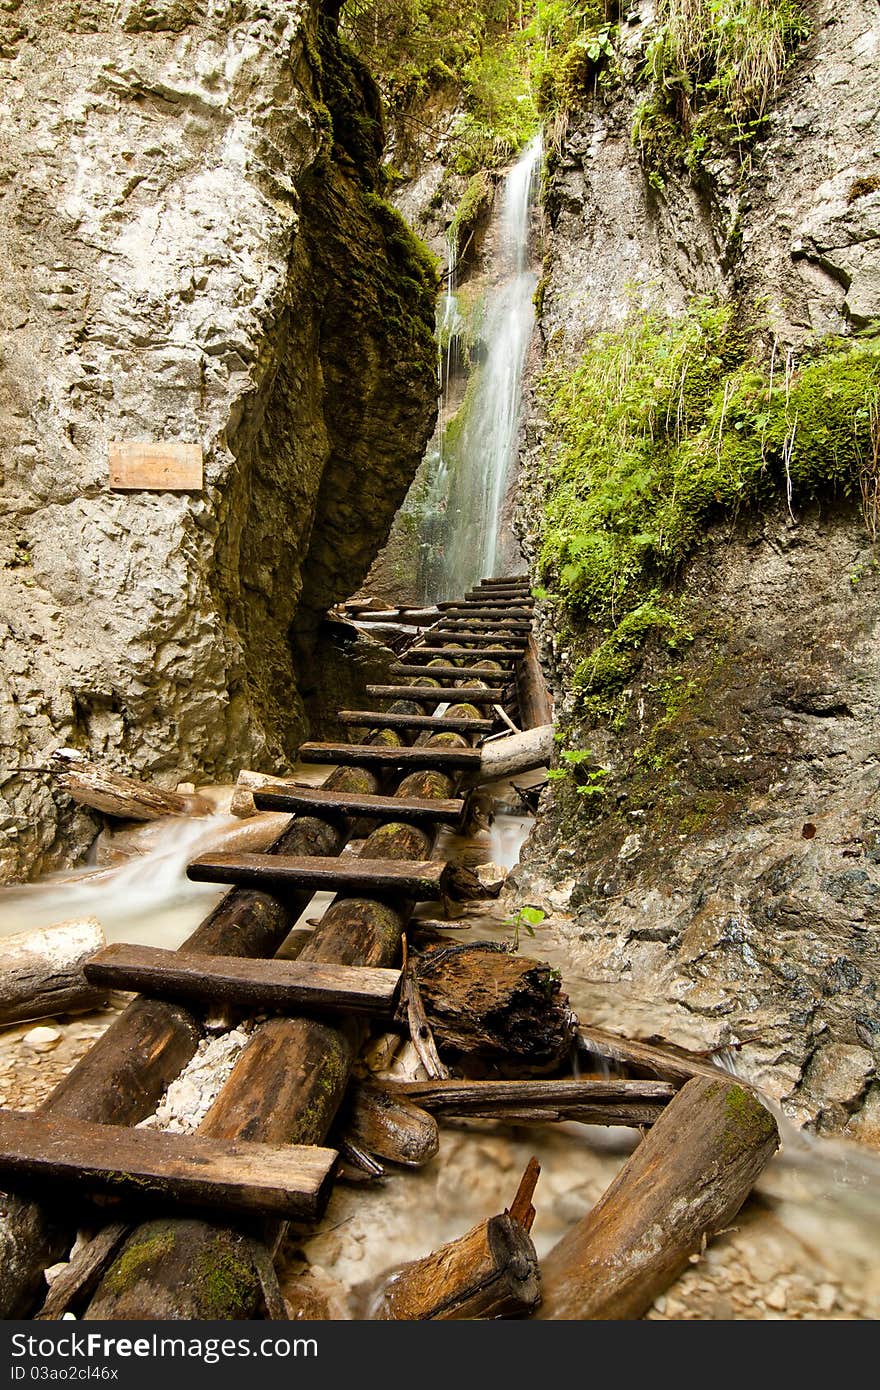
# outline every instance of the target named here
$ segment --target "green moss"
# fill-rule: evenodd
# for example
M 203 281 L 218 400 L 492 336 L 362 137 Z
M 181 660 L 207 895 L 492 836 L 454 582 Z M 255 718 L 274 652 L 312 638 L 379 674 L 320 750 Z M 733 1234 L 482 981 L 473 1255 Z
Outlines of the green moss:
M 219 1236 L 196 1255 L 192 1268 L 192 1283 L 197 1290 L 201 1313 L 208 1320 L 223 1320 L 247 1317 L 260 1297 L 260 1280 L 244 1243 L 232 1245 L 228 1238 Z
M 481 169 L 472 176 L 460 201 L 447 232 L 449 243 L 458 251 L 469 241 L 481 219 L 489 212 L 494 196 L 494 181 L 487 171 Z
M 724 1107 L 725 1113 L 725 1124 L 723 1146 L 728 1157 L 741 1154 L 744 1148 L 759 1148 L 772 1138 L 778 1139 L 778 1129 L 774 1117 L 753 1093 L 738 1085 L 730 1085 L 727 1090 Z
M 167 1225 L 157 1230 L 153 1226 L 147 1227 L 148 1234 L 140 1238 L 135 1237 L 129 1242 L 110 1268 L 103 1280 L 103 1290 L 118 1297 L 128 1291 L 146 1271 L 150 1267 L 170 1255 L 174 1247 L 175 1239 L 173 1230 Z

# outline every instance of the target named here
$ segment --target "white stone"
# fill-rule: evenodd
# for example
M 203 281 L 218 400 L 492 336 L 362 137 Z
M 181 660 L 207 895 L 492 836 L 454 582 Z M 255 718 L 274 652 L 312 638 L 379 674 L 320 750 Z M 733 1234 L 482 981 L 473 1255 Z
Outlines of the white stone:
M 54 1049 L 61 1040 L 62 1034 L 58 1029 L 47 1026 L 38 1026 L 29 1030 L 21 1039 L 23 1045 L 39 1053 L 45 1053 Z

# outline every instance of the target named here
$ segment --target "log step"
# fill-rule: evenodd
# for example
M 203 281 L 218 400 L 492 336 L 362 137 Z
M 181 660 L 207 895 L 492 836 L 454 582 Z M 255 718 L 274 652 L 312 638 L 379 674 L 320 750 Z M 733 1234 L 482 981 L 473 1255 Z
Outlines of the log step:
M 476 749 L 422 746 L 412 747 L 327 742 L 327 743 L 312 742 L 301 745 L 298 756 L 302 762 L 310 763 L 364 766 L 402 767 L 406 766 L 469 769 L 480 767 L 481 753 Z
M 509 636 L 515 637 L 528 636 L 533 628 L 529 620 L 506 618 L 497 618 L 490 620 L 484 617 L 445 615 L 443 622 L 428 629 L 426 635 L 434 636 L 438 632 L 455 635 L 459 632 L 472 632 L 481 635 L 493 635 L 498 641 L 506 641 Z
M 527 621 L 531 616 L 533 610 L 522 605 L 512 606 L 500 603 L 495 607 L 482 603 L 469 604 L 462 602 L 448 605 L 443 611 L 443 618 L 462 619 L 479 619 L 501 621 L 510 620 Z
M 519 657 L 528 645 L 528 636 L 510 628 L 499 632 L 491 626 L 487 631 L 469 627 L 464 623 L 461 628 L 455 628 L 450 624 L 448 628 L 431 629 L 423 634 L 420 640 L 427 643 L 444 642 L 468 644 L 472 655 L 477 655 L 477 649 L 490 647 L 494 644 L 504 643 L 508 648 L 516 650 Z M 423 650 L 421 646 L 415 646 L 407 651 L 407 655 Z
M 408 660 L 425 657 L 428 661 L 436 657 L 452 660 L 459 658 L 465 659 L 478 657 L 482 660 L 516 661 L 521 657 L 522 647 L 500 646 L 486 646 L 483 650 L 475 651 L 472 647 L 449 645 L 420 645 L 409 648 L 405 653 Z
M 277 854 L 245 853 L 203 855 L 189 863 L 186 874 L 193 881 L 235 884 L 263 888 L 270 892 L 302 887 L 316 892 L 326 890 L 353 895 L 381 896 L 392 895 L 414 900 L 429 901 L 442 896 L 450 870 L 446 861 L 407 861 L 362 859 L 354 855 L 302 858 Z
M 532 582 L 528 574 L 508 576 L 498 576 L 484 577 L 480 582 L 481 586 L 504 585 L 519 582 L 528 585 Z
M 259 810 L 293 811 L 306 814 L 339 814 L 349 817 L 380 818 L 395 822 L 436 822 L 457 824 L 462 820 L 465 804 L 463 799 L 434 799 L 401 797 L 340 792 L 318 788 L 304 788 L 279 791 L 269 789 L 253 793 L 255 804 Z
M 87 980 L 109 988 L 142 992 L 155 998 L 220 1002 L 249 1009 L 262 1009 L 291 1014 L 302 1008 L 334 1012 L 384 1015 L 394 1011 L 402 974 L 399 970 L 329 964 L 296 960 L 254 960 L 215 956 L 119 943 L 105 948 L 83 967 Z
M 461 717 L 408 714 L 396 712 L 342 710 L 337 713 L 337 720 L 345 725 L 366 728 L 392 728 L 434 732 L 488 733 L 493 731 L 495 724 L 492 720 Z
M 468 687 L 421 686 L 414 685 L 367 685 L 366 692 L 369 696 L 393 699 L 408 699 L 418 702 L 446 703 L 450 702 L 480 705 L 493 705 L 502 701 L 506 692 L 500 688 Z
M 391 664 L 388 674 L 402 676 L 429 677 L 439 679 L 485 679 L 489 677 L 496 678 L 507 673 L 476 666 L 471 667 L 439 664 L 428 666 L 401 662 Z
M 0 1110 L 0 1169 L 6 1186 L 42 1184 L 54 1193 L 58 1185 L 73 1187 L 73 1196 L 86 1191 L 142 1199 L 149 1198 L 240 1212 L 310 1220 L 320 1215 L 328 1196 L 331 1174 L 338 1155 L 333 1149 L 307 1145 L 276 1145 L 229 1140 L 65 1119 L 51 1119 L 31 1113 Z

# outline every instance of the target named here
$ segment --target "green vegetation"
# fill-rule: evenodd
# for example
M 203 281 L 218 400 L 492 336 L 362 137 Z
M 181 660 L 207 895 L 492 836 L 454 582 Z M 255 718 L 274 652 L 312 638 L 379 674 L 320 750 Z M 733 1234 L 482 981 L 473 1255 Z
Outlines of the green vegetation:
M 597 335 L 578 363 L 547 370 L 540 387 L 549 423 L 546 463 L 548 482 L 541 566 L 545 586 L 559 597 L 575 628 L 594 627 L 599 636 L 594 650 L 577 666 L 576 685 L 596 701 L 625 685 L 638 664 L 640 650 L 650 635 L 674 652 L 691 640 L 687 624 L 662 592 L 713 522 L 784 501 L 791 510 L 817 501 L 860 499 L 870 536 L 876 537 L 880 518 L 880 339 L 869 336 L 846 347 L 818 349 L 799 364 L 774 352 L 763 362 L 750 351 L 728 308 L 701 298 L 675 321 L 651 311 L 634 312 L 622 329 Z
M 513 933 L 509 948 L 511 952 L 518 952 L 520 944 L 520 935 L 523 930 L 532 938 L 535 934 L 535 930 L 544 921 L 546 914 L 544 910 L 535 906 L 526 905 L 506 919 L 502 925 L 512 927 Z
M 572 779 L 575 792 L 584 798 L 600 798 L 606 795 L 605 779 L 609 776 L 609 770 L 595 764 L 594 757 L 590 749 L 568 749 L 562 751 L 559 756 L 560 766 L 548 772 L 548 779 L 555 780 Z
M 648 83 L 648 91 L 637 109 L 633 125 L 633 139 L 656 184 L 662 184 L 663 173 L 676 158 L 683 158 L 692 171 L 698 168 L 707 152 L 720 145 L 738 148 L 741 154 L 761 131 L 796 48 L 809 30 L 798 0 L 662 0 L 658 8 L 659 25 L 647 47 L 642 79 Z

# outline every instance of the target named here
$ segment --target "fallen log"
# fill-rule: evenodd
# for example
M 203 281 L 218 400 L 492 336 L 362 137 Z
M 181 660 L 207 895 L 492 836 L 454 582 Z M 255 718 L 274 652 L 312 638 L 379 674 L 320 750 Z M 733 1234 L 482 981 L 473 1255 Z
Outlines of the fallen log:
M 392 1274 L 371 1300 L 371 1316 L 378 1320 L 452 1320 L 514 1318 L 531 1313 L 541 1300 L 537 1257 L 527 1230 L 507 1213 L 482 1222 L 457 1240 L 449 1243 L 424 1258 L 408 1264 Z
M 0 1025 L 52 1016 L 67 1012 L 78 1012 L 97 1007 L 106 999 L 106 991 L 89 982 L 83 972 L 84 963 L 105 945 L 104 933 L 98 921 L 89 917 L 0 938 Z
M 517 696 L 524 728 L 528 730 L 553 724 L 553 701 L 547 686 L 541 666 L 534 637 L 530 636 L 523 657 L 516 669 Z
M 489 741 L 481 749 L 481 761 L 477 781 L 484 781 L 500 779 L 548 765 L 552 757 L 554 745 L 554 724 L 547 724 Z
M 400 986 L 401 972 L 294 960 L 251 960 L 165 950 L 160 948 L 113 944 L 96 956 L 86 967 L 88 979 L 111 988 L 143 991 L 156 997 L 230 1005 L 242 1009 L 293 1012 L 300 1008 L 339 1013 L 385 1014 L 394 1010 Z
M 383 1084 L 391 1096 L 407 1100 L 436 1115 L 460 1118 L 488 1118 L 522 1123 L 573 1120 L 588 1124 L 644 1126 L 654 1124 L 677 1091 L 669 1083 L 646 1081 L 587 1081 L 560 1079 L 548 1080 L 395 1082 L 387 1081 Z
M 439 1130 L 435 1119 L 405 1096 L 396 1094 L 386 1087 L 366 1082 L 357 1082 L 351 1087 L 342 1116 L 343 1131 L 359 1146 L 382 1159 L 407 1166 L 422 1166 L 437 1154 L 439 1145 Z
M 625 1067 L 629 1070 L 666 1080 L 680 1085 L 695 1076 L 703 1076 L 713 1080 L 728 1075 L 719 1068 L 697 1056 L 678 1050 L 640 1042 L 588 1025 L 579 1024 L 577 1031 L 578 1049 L 588 1057 L 597 1057 Z
M 547 1319 L 620 1320 L 640 1318 L 712 1236 L 730 1225 L 780 1140 L 774 1118 L 753 1093 L 733 1083 L 696 1076 L 685 1084 L 635 1151 L 596 1206 L 542 1260 L 543 1301 L 539 1316 Z
M 514 954 L 485 943 L 442 945 L 429 949 L 415 959 L 416 976 L 429 1023 L 441 1052 L 489 1058 L 501 1067 L 548 1070 L 558 1065 L 570 1050 L 573 1038 L 572 1016 L 557 975 L 549 965 Z
M 166 790 L 135 778 L 127 777 L 78 759 L 63 763 L 59 775 L 60 784 L 75 801 L 112 817 L 125 820 L 148 821 L 168 816 L 213 814 L 213 806 L 208 800 L 194 794 L 183 794 Z
M 337 1151 L 316 1146 L 285 1146 L 219 1141 L 199 1135 L 187 1135 L 70 1120 L 53 1120 L 39 1115 L 0 1109 L 0 1175 L 16 1185 L 38 1181 L 79 1191 L 145 1199 L 177 1200 L 189 1205 L 305 1219 L 316 1216 L 323 1208 Z

